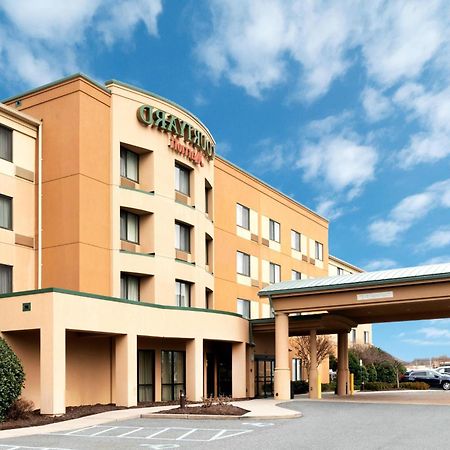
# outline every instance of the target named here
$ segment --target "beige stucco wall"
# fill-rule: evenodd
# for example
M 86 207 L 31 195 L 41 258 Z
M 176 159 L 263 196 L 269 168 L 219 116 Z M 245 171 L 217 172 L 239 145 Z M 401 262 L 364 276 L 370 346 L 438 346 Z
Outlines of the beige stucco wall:
M 112 93 L 112 142 L 111 155 L 113 184 L 112 189 L 112 262 L 113 283 L 111 291 L 113 296 L 120 296 L 120 272 L 127 272 L 152 277 L 144 280 L 141 301 L 170 305 L 175 305 L 175 280 L 179 279 L 193 283 L 191 291 L 191 305 L 197 307 L 206 307 L 205 288 L 214 291 L 214 279 L 212 273 L 206 267 L 205 244 L 205 233 L 214 239 L 214 230 L 213 223 L 205 212 L 205 179 L 214 187 L 213 159 L 209 163 L 205 157 L 203 167 L 194 164 L 183 156 L 168 148 L 170 134 L 162 132 L 155 128 L 143 126 L 136 118 L 137 109 L 145 103 L 174 115 L 198 128 L 213 141 L 209 133 L 200 122 L 183 110 L 164 100 L 115 84 L 107 85 Z M 138 251 L 142 253 L 155 253 L 152 257 L 121 252 L 120 229 L 120 210 L 121 206 L 141 215 L 141 241 Z M 141 155 L 139 183 L 134 190 L 121 187 L 120 166 L 120 143 L 126 144 Z M 176 160 L 191 168 L 191 206 L 175 201 L 175 180 L 174 169 Z M 191 240 L 191 258 L 195 265 L 176 260 L 175 239 L 175 220 L 192 225 Z M 155 191 L 151 195 L 147 191 Z
M 23 361 L 27 376 L 27 382 L 24 396 L 32 400 L 38 408 L 42 405 L 42 398 L 57 398 L 53 401 L 66 405 L 97 402 L 105 403 L 117 400 L 117 386 L 131 389 L 136 400 L 135 378 L 115 380 L 115 362 L 111 352 L 112 339 L 125 335 L 135 342 L 136 348 L 171 349 L 186 349 L 187 388 L 194 392 L 194 388 L 188 384 L 203 378 L 203 364 L 193 364 L 203 352 L 202 348 L 192 352 L 188 344 L 196 340 L 202 347 L 205 340 L 243 344 L 244 354 L 237 347 L 235 353 L 236 369 L 238 360 L 244 368 L 244 376 L 236 379 L 234 388 L 245 397 L 246 387 L 246 359 L 245 348 L 249 341 L 249 330 L 248 321 L 238 316 L 198 310 L 148 306 L 144 304 L 87 297 L 80 295 L 56 292 L 48 292 L 1 298 L 0 331 Z M 130 356 L 131 365 L 126 372 L 130 376 L 136 369 L 136 353 Z M 31 311 L 22 312 L 23 302 L 31 302 Z M 198 399 L 204 393 L 195 391 Z M 24 330 L 36 330 L 31 333 Z M 117 345 L 115 351 L 117 359 Z
M 257 314 L 254 306 L 252 319 L 269 317 L 270 311 L 267 298 L 258 298 L 258 291 L 269 283 L 269 262 L 281 265 L 281 280 L 291 280 L 291 270 L 302 272 L 302 278 L 326 276 L 328 271 L 318 261 L 314 261 L 314 254 L 310 253 L 309 245 L 305 245 L 306 237 L 324 244 L 324 263 L 326 268 L 328 261 L 328 222 L 321 217 L 230 163 L 217 156 L 215 163 L 215 182 L 214 199 L 216 207 L 214 220 L 215 234 L 215 271 L 216 297 L 215 306 L 221 310 L 236 311 L 236 302 L 238 298 L 258 302 L 260 306 Z M 237 250 L 251 255 L 253 264 L 257 260 L 257 267 L 246 281 L 236 275 L 236 254 Z M 238 203 L 250 209 L 250 231 L 241 229 L 236 222 L 236 207 Z M 302 250 L 307 260 L 293 258 L 291 247 L 291 229 L 302 234 Z M 280 223 L 280 244 L 269 240 L 269 218 Z
M 12 129 L 12 162 L 0 159 L 0 193 L 12 198 L 12 230 L 0 229 L 0 264 L 13 265 L 13 290 L 19 290 L 35 289 L 36 285 L 35 262 L 36 233 L 35 220 L 35 156 L 38 125 L 20 117 L 20 113 L 13 111 L 1 104 L 0 111 L 0 124 Z

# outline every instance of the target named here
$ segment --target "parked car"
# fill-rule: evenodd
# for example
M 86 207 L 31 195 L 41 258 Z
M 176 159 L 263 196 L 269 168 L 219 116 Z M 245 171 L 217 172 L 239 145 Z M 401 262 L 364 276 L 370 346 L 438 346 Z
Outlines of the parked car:
M 437 367 L 436 371 L 442 374 L 449 374 L 450 376 L 450 366 L 442 366 L 438 368 Z
M 402 381 L 419 382 L 423 382 L 427 383 L 431 387 L 439 387 L 445 390 L 450 390 L 450 374 L 443 374 L 431 369 L 426 370 L 414 370 L 408 373 L 408 375 L 403 378 Z

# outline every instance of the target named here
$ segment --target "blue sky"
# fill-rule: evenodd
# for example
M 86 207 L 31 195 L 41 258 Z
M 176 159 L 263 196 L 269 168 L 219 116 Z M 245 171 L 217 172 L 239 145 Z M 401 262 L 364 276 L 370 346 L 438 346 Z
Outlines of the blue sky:
M 370 270 L 450 261 L 450 2 L 446 1 L 284 1 L 120 0 L 80 0 L 76 2 L 3 0 L 0 5 L 0 99 L 81 70 L 101 82 L 114 78 L 148 89 L 181 104 L 203 119 L 217 140 L 217 152 L 330 219 L 330 253 Z M 450 353 L 450 321 L 431 321 L 374 326 L 374 343 L 404 359 Z

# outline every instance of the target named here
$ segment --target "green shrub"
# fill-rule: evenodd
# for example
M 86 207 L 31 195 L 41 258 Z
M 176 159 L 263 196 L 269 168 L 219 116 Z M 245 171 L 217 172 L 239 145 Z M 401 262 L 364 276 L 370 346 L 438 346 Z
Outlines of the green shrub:
M 293 390 L 295 395 L 300 394 L 304 394 L 309 392 L 309 385 L 308 381 L 307 381 L 301 380 L 303 381 L 296 381 L 292 382 L 292 384 Z M 323 383 L 321 384 L 321 388 L 322 392 L 331 392 L 335 391 L 336 387 L 336 383 L 332 382 L 330 383 Z
M 309 383 L 306 381 L 302 380 L 300 381 L 296 381 L 292 382 L 292 385 L 294 394 L 301 394 L 308 393 L 309 391 Z
M 13 404 L 19 397 L 24 383 L 25 376 L 21 362 L 12 350 L 4 340 L 0 337 L 0 421 L 4 421 L 8 411 Z
M 321 388 L 322 392 L 334 392 L 336 388 L 336 384 L 335 382 L 331 382 L 327 384 L 326 383 L 322 383 Z
M 396 388 L 395 384 L 394 383 L 380 382 L 366 382 L 364 386 L 364 390 L 371 391 L 379 391 L 392 390 Z
M 400 389 L 420 390 L 426 390 L 430 389 L 430 387 L 427 383 L 423 382 L 401 382 L 400 385 Z

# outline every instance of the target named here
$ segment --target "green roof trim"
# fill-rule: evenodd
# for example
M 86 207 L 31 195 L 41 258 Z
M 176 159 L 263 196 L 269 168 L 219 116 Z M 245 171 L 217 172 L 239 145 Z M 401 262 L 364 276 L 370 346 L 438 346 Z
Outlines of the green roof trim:
M 188 115 L 200 124 L 208 133 L 212 139 L 215 145 L 216 144 L 215 140 L 207 126 L 195 115 L 184 107 L 171 100 L 147 90 L 115 79 L 112 79 L 105 82 L 105 85 L 108 86 L 114 84 L 118 85 L 155 98 L 156 99 L 167 103 L 179 109 Z
M 151 257 L 155 257 L 155 253 L 153 252 L 148 253 L 140 252 L 135 252 L 127 250 L 120 249 L 119 252 L 122 253 L 134 255 L 144 256 Z
M 175 203 L 180 204 L 189 208 L 194 209 L 195 209 L 195 205 L 189 205 L 181 201 L 175 199 Z
M 393 284 L 400 284 L 418 281 L 424 281 L 441 280 L 450 278 L 450 273 L 445 273 L 443 274 L 436 274 L 416 276 L 393 278 L 382 280 L 372 280 L 361 282 L 344 283 L 306 287 L 300 287 L 287 289 L 260 291 L 258 292 L 258 296 L 263 297 L 274 297 L 285 294 L 293 294 L 297 293 L 301 294 L 311 292 L 324 292 L 334 290 L 342 290 L 354 288 L 360 288 L 382 286 L 387 286 Z
M 146 191 L 141 189 L 125 186 L 120 185 L 119 188 L 122 189 L 133 191 L 149 195 L 155 195 L 155 191 Z
M 195 266 L 195 262 L 191 262 L 187 261 L 184 260 L 179 258 L 175 258 L 175 261 L 178 262 L 186 264 L 193 266 Z
M 79 72 L 68 76 L 40 86 L 13 96 L 6 99 L 2 100 L 2 103 L 7 103 L 27 96 L 32 94 L 55 86 L 66 82 L 76 78 L 82 78 L 110 95 L 110 90 L 100 83 L 92 78 L 83 73 Z
M 109 301 L 128 304 L 138 306 L 160 309 L 189 311 L 192 312 L 202 312 L 225 315 L 243 318 L 241 315 L 233 312 L 202 308 L 188 307 L 183 307 L 150 303 L 129 300 L 120 298 L 101 295 L 59 288 L 42 288 L 44 289 L 15 292 L 4 294 L 0 294 L 0 299 L 7 298 L 24 296 L 48 293 L 57 293 L 66 294 L 74 296 L 91 298 L 99 300 Z

